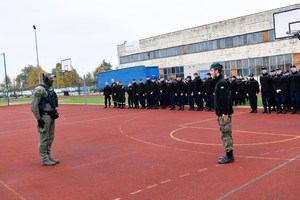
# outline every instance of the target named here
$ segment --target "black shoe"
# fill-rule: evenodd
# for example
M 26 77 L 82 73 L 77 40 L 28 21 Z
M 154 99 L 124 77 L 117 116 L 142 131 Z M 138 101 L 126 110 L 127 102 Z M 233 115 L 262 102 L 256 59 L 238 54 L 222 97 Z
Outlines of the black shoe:
M 251 110 L 250 113 L 254 113 L 254 110 Z
M 267 113 L 267 109 L 263 109 L 265 110 L 261 113 Z
M 228 157 L 230 156 L 225 155 L 227 156 L 221 157 L 218 161 L 218 163 L 221 164 L 233 163 L 235 159 L 234 160 L 234 156 Z
M 253 113 L 257 113 L 257 110 L 254 110 Z

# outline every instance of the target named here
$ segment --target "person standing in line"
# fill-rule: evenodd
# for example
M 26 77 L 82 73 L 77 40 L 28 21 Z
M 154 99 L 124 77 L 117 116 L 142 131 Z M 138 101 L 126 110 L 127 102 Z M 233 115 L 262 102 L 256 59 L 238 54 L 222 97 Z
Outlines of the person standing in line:
M 186 80 L 187 92 L 187 101 L 189 105 L 189 111 L 193 111 L 195 109 L 194 106 L 195 103 L 194 100 L 192 93 L 193 93 L 194 87 L 191 76 L 187 76 Z
M 159 85 L 157 83 L 157 79 L 154 75 L 154 77 L 152 77 L 152 82 L 151 86 L 152 84 L 151 91 L 151 97 L 152 105 L 154 109 L 159 109 L 158 104 L 159 89 Z
M 167 98 L 167 83 L 165 81 L 163 77 L 161 77 L 159 83 L 159 94 L 160 104 L 162 109 L 166 109 L 167 101 L 166 102 Z
M 270 111 L 276 111 L 276 104 L 275 95 L 276 93 L 274 89 L 273 84 L 274 79 L 276 76 L 276 71 L 277 70 L 273 69 L 270 71 L 270 75 L 272 79 L 272 91 L 271 98 L 272 106 L 272 110 Z
M 181 110 L 184 111 L 184 105 L 185 107 L 184 99 L 185 89 L 185 85 L 183 81 L 182 82 L 182 78 L 179 74 L 177 77 L 177 84 L 175 96 L 177 96 L 179 105 L 179 109 L 177 110 Z
M 145 84 L 144 84 L 142 79 L 140 79 L 138 87 L 138 91 L 139 101 L 141 105 L 141 109 L 145 109 L 146 108 L 145 103 Z
M 105 82 L 105 85 L 103 93 L 104 95 L 105 100 L 105 104 L 104 108 L 107 108 L 107 104 L 108 104 L 110 108 L 111 106 L 111 96 L 112 92 L 111 88 L 108 83 L 109 82 Z
M 56 76 L 49 73 L 44 73 L 42 77 L 43 83 L 39 85 L 34 89 L 32 99 L 31 106 L 31 110 L 38 123 L 37 127 L 39 134 L 39 142 L 38 147 L 41 161 L 43 166 L 53 166 L 60 163 L 60 161 L 53 158 L 51 153 L 51 149 L 54 138 L 55 122 L 59 115 L 56 108 L 58 107 L 58 98 L 55 92 L 52 87 L 53 80 Z
M 260 90 L 259 91 L 259 87 L 258 80 L 257 82 L 254 78 L 254 74 L 252 72 L 249 76 L 249 80 L 247 81 L 246 90 L 246 94 L 249 98 L 251 110 L 250 113 L 257 113 L 257 100 L 258 100 L 257 96 Z
M 172 78 L 170 78 L 167 82 L 167 94 L 169 101 L 169 106 L 170 110 L 175 110 L 175 103 L 174 99 L 175 93 L 175 89 L 176 89 Z
M 146 80 L 144 86 L 145 84 L 145 91 L 146 105 L 147 109 L 149 109 L 153 108 L 151 96 L 152 87 L 152 83 L 149 76 L 146 76 Z
M 236 76 L 232 76 L 230 84 L 231 95 L 232 97 L 232 102 L 234 106 L 237 106 L 238 102 L 237 86 Z
M 290 91 L 292 104 L 293 110 L 292 109 L 292 114 L 300 114 L 300 73 L 297 69 L 295 65 L 291 65 L 293 66 L 290 66 L 291 72 L 289 75 L 290 85 Z
M 133 96 L 134 108 L 137 109 L 139 108 L 139 100 L 138 89 L 138 85 L 135 79 L 132 80 Z
M 206 80 L 204 86 L 205 84 L 205 90 L 207 105 L 207 111 L 214 111 L 214 94 L 215 82 L 213 78 L 212 78 L 210 73 L 207 73 L 206 76 Z
M 128 109 L 130 109 L 134 107 L 134 96 L 135 94 L 133 90 L 133 86 L 131 82 L 128 84 L 128 88 L 127 86 L 126 91 L 128 95 L 128 100 L 127 98 L 128 102 Z
M 111 85 L 112 99 L 114 104 L 114 108 L 116 108 L 118 104 L 118 95 L 117 93 L 118 89 L 118 85 L 113 78 L 112 80 L 111 78 Z
M 203 90 L 204 92 L 203 86 L 203 82 L 198 73 L 196 72 L 194 73 L 193 74 L 194 78 L 192 82 L 193 82 L 193 87 L 194 89 L 192 95 L 193 93 L 193 97 L 195 102 L 197 106 L 197 111 L 203 111 L 203 98 L 202 100 L 203 94 Z
M 274 79 L 273 80 L 273 87 L 276 93 L 275 96 L 275 98 L 277 106 L 277 114 L 284 113 L 282 114 L 286 114 L 287 110 L 286 101 L 286 91 L 288 87 L 288 81 L 287 77 L 284 76 L 280 67 L 279 66 L 276 70 L 276 75 Z
M 267 69 L 266 67 L 262 67 L 261 70 L 262 75 L 260 77 L 261 91 L 262 101 L 264 109 L 265 110 L 261 113 L 269 113 L 269 114 L 273 111 L 271 110 L 272 104 L 272 98 L 271 100 L 273 93 L 273 81 L 272 77 L 268 74 Z
M 233 153 L 234 148 L 233 147 L 232 129 L 231 129 L 233 109 L 232 106 L 232 102 L 230 93 L 230 89 L 227 83 L 224 79 L 222 73 L 223 66 L 219 63 L 215 63 L 211 64 L 210 69 L 211 74 L 215 81 L 215 91 L 214 89 L 215 96 L 214 100 L 215 104 L 215 112 L 217 116 L 217 120 L 220 127 L 221 137 L 224 150 L 226 153 L 226 155 L 219 158 L 218 161 L 219 164 L 225 164 L 234 162 L 235 159 Z

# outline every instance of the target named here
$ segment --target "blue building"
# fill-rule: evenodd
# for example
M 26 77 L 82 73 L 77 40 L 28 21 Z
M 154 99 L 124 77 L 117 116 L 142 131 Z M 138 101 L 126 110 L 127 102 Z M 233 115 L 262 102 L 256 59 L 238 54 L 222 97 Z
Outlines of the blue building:
M 98 87 L 101 91 L 105 86 L 105 82 L 109 82 L 109 86 L 111 83 L 111 79 L 114 79 L 117 83 L 117 81 L 121 81 L 125 86 L 129 84 L 134 78 L 138 83 L 140 79 L 144 79 L 142 80 L 145 81 L 146 76 L 159 78 L 159 71 L 158 66 L 153 66 L 149 67 L 143 66 L 135 66 L 137 67 L 132 67 L 115 70 L 108 71 L 106 72 L 97 73 Z

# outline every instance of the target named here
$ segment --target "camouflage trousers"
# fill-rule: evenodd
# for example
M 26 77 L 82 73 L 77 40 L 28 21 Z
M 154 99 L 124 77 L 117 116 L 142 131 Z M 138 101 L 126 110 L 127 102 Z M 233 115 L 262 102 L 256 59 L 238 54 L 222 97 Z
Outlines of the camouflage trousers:
M 42 116 L 42 118 L 45 122 L 44 128 L 42 128 L 38 126 L 39 137 L 39 141 L 38 148 L 41 160 L 42 161 L 44 161 L 50 158 L 50 157 L 52 158 L 51 152 L 51 148 L 54 138 L 55 124 L 55 120 L 54 120 L 48 115 L 46 114 Z
M 222 117 L 218 116 L 217 120 L 220 127 L 220 130 L 222 142 L 225 152 L 228 152 L 233 151 L 233 147 L 232 130 L 231 131 L 232 116 L 230 115 L 229 114 L 227 122 L 224 122 Z

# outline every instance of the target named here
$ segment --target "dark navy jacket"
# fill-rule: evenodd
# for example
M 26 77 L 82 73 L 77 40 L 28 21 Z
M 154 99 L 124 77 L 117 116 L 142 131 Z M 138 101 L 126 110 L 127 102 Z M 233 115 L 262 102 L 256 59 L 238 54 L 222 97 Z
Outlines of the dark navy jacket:
M 232 102 L 231 98 L 230 89 L 227 82 L 224 80 L 222 75 L 219 75 L 219 76 L 215 78 L 216 85 L 215 86 L 215 91 L 214 89 L 215 95 L 214 101 L 215 107 L 215 111 L 217 116 L 222 116 L 222 114 L 229 115 L 230 115 L 233 113 Z

